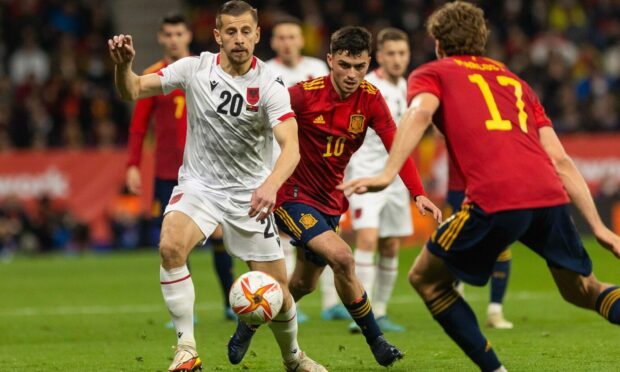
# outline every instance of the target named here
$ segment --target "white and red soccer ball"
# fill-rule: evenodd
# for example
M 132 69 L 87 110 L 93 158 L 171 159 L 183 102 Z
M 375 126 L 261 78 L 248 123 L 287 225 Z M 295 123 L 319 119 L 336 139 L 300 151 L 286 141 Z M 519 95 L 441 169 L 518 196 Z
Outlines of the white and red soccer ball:
M 263 272 L 257 271 L 250 271 L 240 276 L 232 285 L 229 295 L 229 299 L 232 309 L 236 313 L 240 320 L 250 324 L 263 324 L 272 320 L 279 312 L 282 306 L 283 300 L 283 292 L 279 283 L 271 276 Z

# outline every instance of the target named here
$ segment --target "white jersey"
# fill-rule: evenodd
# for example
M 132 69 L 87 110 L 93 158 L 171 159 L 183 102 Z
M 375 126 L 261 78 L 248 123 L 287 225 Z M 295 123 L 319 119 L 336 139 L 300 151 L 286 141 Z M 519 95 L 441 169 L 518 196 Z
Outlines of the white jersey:
M 292 68 L 285 65 L 276 57 L 265 62 L 273 71 L 282 76 L 284 82 L 287 87 L 291 87 L 299 82 L 313 79 L 317 77 L 323 76 L 329 73 L 328 67 L 324 61 L 313 57 L 301 56 L 298 64 Z
M 351 178 L 355 178 L 379 175 L 384 168 L 388 158 L 388 154 L 381 140 L 372 128 L 368 128 L 363 144 L 353 155 L 348 166 L 347 172 L 347 176 Z M 387 80 L 383 79 L 379 74 L 379 70 L 374 70 L 364 78 L 378 88 L 385 100 L 389 108 L 394 121 L 398 125 L 402 116 L 407 108 L 406 100 L 407 88 L 406 80 L 401 77 L 396 85 Z
M 175 89 L 185 90 L 188 121 L 186 143 L 182 165 L 179 171 L 179 185 L 186 185 L 232 202 L 243 208 L 250 200 L 252 192 L 261 185 L 270 173 L 273 137 L 272 128 L 286 118 L 294 116 L 291 109 L 289 94 L 280 77 L 266 67 L 265 63 L 254 57 L 249 71 L 242 76 L 233 77 L 224 71 L 219 64 L 219 54 L 204 52 L 198 57 L 189 57 L 181 59 L 161 70 L 161 84 L 165 95 Z
M 291 87 L 299 82 L 308 80 L 329 74 L 329 70 L 326 63 L 319 59 L 313 57 L 301 56 L 298 64 L 293 68 L 286 66 L 277 57 L 264 62 L 275 72 L 281 76 L 286 86 Z M 273 160 L 271 164 L 272 169 L 275 163 L 281 152 L 279 145 L 274 138 L 273 151 Z

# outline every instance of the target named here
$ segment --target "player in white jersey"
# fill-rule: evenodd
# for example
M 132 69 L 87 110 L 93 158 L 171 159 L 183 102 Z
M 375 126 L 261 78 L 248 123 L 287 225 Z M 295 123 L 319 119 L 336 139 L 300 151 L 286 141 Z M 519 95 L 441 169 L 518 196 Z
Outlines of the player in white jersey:
M 355 194 L 349 197 L 352 226 L 356 234 L 356 249 L 354 255 L 356 263 L 356 273 L 367 292 L 372 299 L 373 307 L 378 324 L 383 332 L 403 332 L 405 328 L 389 320 L 387 313 L 387 305 L 393 290 L 398 270 L 398 253 L 400 245 L 400 239 L 413 233 L 408 191 L 398 176 L 395 181 L 386 189 L 378 193 Z M 380 90 L 388 105 L 395 122 L 398 124 L 406 108 L 407 85 L 403 75 L 409 63 L 410 55 L 408 36 L 402 30 L 387 28 L 380 31 L 377 37 L 377 60 L 380 67 L 367 75 L 366 79 Z M 372 129 L 368 129 L 363 145 L 352 157 L 347 169 L 347 176 L 351 178 L 369 177 L 380 174 L 389 156 L 382 142 Z M 353 332 L 361 331 L 354 322 L 348 328 Z M 375 253 L 378 247 L 379 255 L 375 263 Z
M 286 15 L 276 19 L 273 26 L 270 43 L 271 47 L 276 53 L 276 57 L 267 61 L 266 64 L 279 74 L 288 88 L 302 81 L 310 80 L 316 77 L 327 75 L 329 70 L 325 61 L 317 58 L 301 55 L 304 44 L 301 20 L 294 17 Z M 321 276 L 322 311 L 321 315 L 324 320 L 351 319 L 350 315 L 342 304 L 335 288 L 333 272 L 328 265 Z M 295 249 L 290 243 L 291 238 L 281 233 L 283 247 L 289 279 L 294 270 L 296 262 Z M 298 322 L 302 323 L 308 320 L 308 316 L 298 308 Z M 274 143 L 274 157 L 279 153 L 279 146 Z
M 300 159 L 297 136 L 297 125 L 290 107 L 290 97 L 280 78 L 253 55 L 255 45 L 259 40 L 260 30 L 257 24 L 257 11 L 245 2 L 235 0 L 223 4 L 217 12 L 214 36 L 220 47 L 220 54 L 203 53 L 198 57 L 183 58 L 154 74 L 138 76 L 130 70 L 135 53 L 130 36 L 119 35 L 108 41 L 111 56 L 115 64 L 116 85 L 123 98 L 133 100 L 181 89 L 185 90 L 188 119 L 188 130 L 183 164 L 179 172 L 179 185 L 174 189 L 164 217 L 160 246 L 161 261 L 160 280 L 163 295 L 177 332 L 177 349 L 169 371 L 194 371 L 202 368 L 202 362 L 197 354 L 193 326 L 194 286 L 186 264 L 187 257 L 195 245 L 211 235 L 218 224 L 222 225 L 225 240 L 229 253 L 246 261 L 250 269 L 267 272 L 279 281 L 285 293 L 283 308 L 270 325 L 280 349 L 286 369 L 290 371 L 326 371 L 301 352 L 297 342 L 297 328 L 295 304 L 288 291 L 285 265 L 272 214 L 278 188 L 291 174 Z M 283 149 L 271 173 L 268 166 L 272 152 L 272 135 Z M 232 363 L 237 362 L 229 348 L 229 358 Z

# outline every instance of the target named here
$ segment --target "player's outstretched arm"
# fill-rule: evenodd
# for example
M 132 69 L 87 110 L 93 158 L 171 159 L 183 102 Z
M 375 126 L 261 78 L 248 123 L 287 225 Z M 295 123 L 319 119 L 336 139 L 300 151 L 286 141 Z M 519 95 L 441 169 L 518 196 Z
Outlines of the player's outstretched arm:
M 156 74 L 150 74 L 139 76 L 132 71 L 132 63 L 136 53 L 133 44 L 131 35 L 127 35 L 119 34 L 108 40 L 109 53 L 115 65 L 115 84 L 122 98 L 126 100 L 134 100 L 164 93 L 161 86 L 160 77 Z
M 295 118 L 291 117 L 281 122 L 272 129 L 276 140 L 281 148 L 281 152 L 275 164 L 271 174 L 257 190 L 253 193 L 249 215 L 251 217 L 257 216 L 257 220 L 263 220 L 272 212 L 275 205 L 277 192 L 284 182 L 291 176 L 300 160 L 299 145 L 297 131 L 297 122 Z
M 400 123 L 394 140 L 389 153 L 389 157 L 383 172 L 379 175 L 374 177 L 355 179 L 338 186 L 348 196 L 354 193 L 361 193 L 377 191 L 381 191 L 391 184 L 405 162 L 421 139 L 424 133 L 432 121 L 432 117 L 434 113 L 439 106 L 439 99 L 435 96 L 429 93 L 422 93 L 413 98 L 410 106 L 403 116 Z
M 556 170 L 565 188 L 571 199 L 586 220 L 600 244 L 614 253 L 616 257 L 620 258 L 620 237 L 607 228 L 602 221 L 596 207 L 586 182 L 572 160 L 565 151 L 561 143 L 554 130 L 550 126 L 546 126 L 539 129 L 539 134 L 541 143 L 544 149 L 551 159 Z

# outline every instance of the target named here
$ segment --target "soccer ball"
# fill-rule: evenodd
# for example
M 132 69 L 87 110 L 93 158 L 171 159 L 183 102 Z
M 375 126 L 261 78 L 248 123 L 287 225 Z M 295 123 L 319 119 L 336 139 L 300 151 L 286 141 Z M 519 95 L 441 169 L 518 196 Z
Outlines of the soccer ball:
M 283 292 L 281 286 L 272 276 L 260 271 L 250 271 L 240 276 L 232 285 L 229 295 L 229 300 L 232 308 L 240 320 L 246 323 L 255 325 L 267 323 L 279 313 L 283 303 Z

